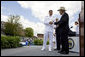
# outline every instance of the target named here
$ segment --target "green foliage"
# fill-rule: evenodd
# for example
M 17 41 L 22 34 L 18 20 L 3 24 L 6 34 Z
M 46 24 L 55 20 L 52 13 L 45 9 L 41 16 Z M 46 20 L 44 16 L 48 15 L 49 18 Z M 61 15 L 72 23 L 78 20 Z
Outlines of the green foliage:
M 1 48 L 15 48 L 20 46 L 19 41 L 20 43 L 20 37 L 16 36 L 2 36 L 1 34 Z
M 43 40 L 41 39 L 35 39 L 34 41 L 34 45 L 43 45 Z M 47 41 L 47 46 L 49 43 L 49 41 Z
M 25 35 L 28 37 L 33 37 L 33 35 L 34 33 L 32 28 L 26 28 L 25 31 Z
M 8 35 L 12 35 L 13 37 L 14 33 L 14 29 L 15 31 L 14 24 L 10 23 L 6 23 L 5 26 L 5 33 Z
M 34 45 L 42 45 L 43 44 L 43 40 L 37 39 L 34 40 Z
M 19 23 L 20 17 L 21 16 L 16 15 L 18 16 L 12 15 L 10 15 L 7 22 L 5 24 L 5 30 L 4 31 L 6 35 L 15 36 L 22 36 L 33 37 L 33 35 L 34 33 L 32 28 L 27 28 L 24 30 L 22 26 L 23 25 Z
M 47 41 L 47 45 L 49 45 L 49 41 Z
M 10 15 L 8 19 L 8 22 L 5 23 L 5 33 L 6 35 L 17 36 L 24 36 L 25 35 L 23 29 L 22 25 L 19 23 L 20 17 L 21 16 L 18 16 Z
M 8 41 L 6 40 L 7 38 L 6 36 L 1 36 L 1 48 L 9 48 L 9 46 L 10 46 Z M 5 38 L 6 38 L 6 39 L 5 39 Z

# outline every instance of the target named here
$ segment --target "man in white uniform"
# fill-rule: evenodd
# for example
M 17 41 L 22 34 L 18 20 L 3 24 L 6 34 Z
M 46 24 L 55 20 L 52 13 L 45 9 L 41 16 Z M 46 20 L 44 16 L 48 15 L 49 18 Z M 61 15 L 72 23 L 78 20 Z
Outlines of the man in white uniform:
M 44 37 L 43 46 L 41 50 L 45 50 L 47 41 L 49 37 L 49 51 L 51 51 L 52 47 L 53 35 L 53 19 L 54 19 L 53 15 L 53 11 L 51 10 L 49 10 L 49 16 L 46 16 L 44 22 L 45 26 L 45 30 Z

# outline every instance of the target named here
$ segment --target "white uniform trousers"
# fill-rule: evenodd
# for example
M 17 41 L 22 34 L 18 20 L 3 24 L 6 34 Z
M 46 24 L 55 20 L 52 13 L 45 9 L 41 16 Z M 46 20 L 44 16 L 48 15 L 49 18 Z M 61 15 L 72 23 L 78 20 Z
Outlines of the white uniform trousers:
M 44 37 L 43 46 L 44 50 L 46 48 L 46 44 L 48 39 L 49 38 L 49 49 L 53 48 L 52 47 L 53 36 L 53 32 L 45 32 Z M 48 36 L 49 36 L 49 37 L 48 37 Z

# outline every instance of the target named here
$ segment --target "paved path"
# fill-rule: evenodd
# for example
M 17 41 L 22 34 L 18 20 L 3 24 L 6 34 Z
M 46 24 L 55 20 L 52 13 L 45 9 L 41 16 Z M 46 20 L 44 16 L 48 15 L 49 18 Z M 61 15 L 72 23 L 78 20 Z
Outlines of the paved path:
M 79 56 L 79 53 L 73 53 L 71 52 L 67 55 L 65 55 L 57 53 L 58 52 L 53 50 L 50 52 L 49 53 L 48 49 L 47 47 L 45 51 L 41 51 L 42 46 L 33 46 L 25 47 L 27 46 L 18 48 L 6 49 L 2 49 L 1 52 L 1 56 Z

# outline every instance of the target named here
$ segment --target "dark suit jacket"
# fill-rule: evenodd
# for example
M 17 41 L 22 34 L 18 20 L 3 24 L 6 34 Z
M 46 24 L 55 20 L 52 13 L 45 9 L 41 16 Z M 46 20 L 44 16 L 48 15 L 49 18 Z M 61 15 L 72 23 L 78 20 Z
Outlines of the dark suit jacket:
M 59 32 L 64 33 L 68 33 L 69 29 L 69 17 L 67 13 L 64 13 L 61 18 L 60 21 L 54 23 L 55 25 L 59 25 L 58 29 L 57 27 L 56 30 L 59 30 Z

